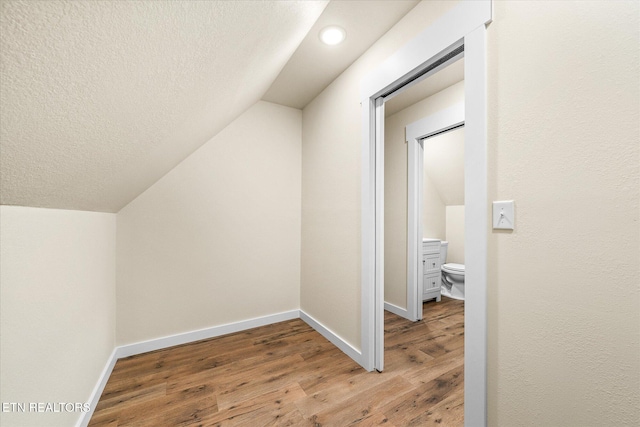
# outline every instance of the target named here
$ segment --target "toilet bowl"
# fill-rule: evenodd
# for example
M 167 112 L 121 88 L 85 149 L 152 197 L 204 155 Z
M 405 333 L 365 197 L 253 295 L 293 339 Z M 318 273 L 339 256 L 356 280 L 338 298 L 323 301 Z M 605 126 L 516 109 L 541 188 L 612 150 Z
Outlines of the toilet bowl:
M 446 263 L 446 259 L 448 246 L 448 242 L 444 241 L 441 244 L 440 259 L 441 257 L 441 295 L 443 295 L 454 299 L 463 300 L 465 299 L 465 265 L 454 263 Z

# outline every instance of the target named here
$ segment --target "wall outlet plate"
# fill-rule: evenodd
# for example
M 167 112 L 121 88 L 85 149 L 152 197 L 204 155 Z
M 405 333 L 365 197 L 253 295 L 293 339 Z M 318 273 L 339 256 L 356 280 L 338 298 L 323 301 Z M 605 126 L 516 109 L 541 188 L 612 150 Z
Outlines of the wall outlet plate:
M 514 230 L 515 221 L 514 210 L 514 203 L 513 199 L 508 201 L 493 201 L 493 229 L 501 229 Z

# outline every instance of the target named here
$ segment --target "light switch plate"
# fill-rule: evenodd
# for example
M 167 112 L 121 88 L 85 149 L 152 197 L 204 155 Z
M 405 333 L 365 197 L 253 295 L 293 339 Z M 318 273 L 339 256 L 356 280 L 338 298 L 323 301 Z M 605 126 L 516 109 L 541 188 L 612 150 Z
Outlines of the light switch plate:
M 508 201 L 493 201 L 493 229 L 502 229 L 513 230 L 515 222 L 514 209 L 514 203 L 513 199 Z

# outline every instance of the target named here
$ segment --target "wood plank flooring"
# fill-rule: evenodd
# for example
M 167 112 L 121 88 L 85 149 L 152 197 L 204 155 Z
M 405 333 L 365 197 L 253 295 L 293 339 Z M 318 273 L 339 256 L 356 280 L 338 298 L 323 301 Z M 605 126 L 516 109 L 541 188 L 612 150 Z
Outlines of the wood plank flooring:
M 89 427 L 162 426 L 346 426 L 463 426 L 463 410 L 464 302 L 443 297 L 440 303 L 432 301 L 423 304 L 424 321 L 413 323 L 385 311 L 385 372 L 368 373 L 306 324 L 298 319 L 122 359 L 117 362 L 90 422 Z

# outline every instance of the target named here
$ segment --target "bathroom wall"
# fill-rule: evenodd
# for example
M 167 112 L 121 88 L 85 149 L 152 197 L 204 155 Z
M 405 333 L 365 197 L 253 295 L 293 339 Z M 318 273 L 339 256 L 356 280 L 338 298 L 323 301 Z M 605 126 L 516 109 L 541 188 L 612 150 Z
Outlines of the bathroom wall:
M 424 172 L 430 179 L 440 195 L 442 201 L 446 206 L 459 205 L 464 205 L 464 140 L 465 128 L 461 127 L 451 131 L 437 135 L 427 139 L 423 142 L 424 148 Z M 464 102 L 464 89 L 460 86 L 460 102 Z M 426 223 L 428 218 L 423 218 Z
M 440 239 L 448 241 L 447 262 L 464 264 L 464 145 L 465 127 L 464 127 L 432 137 L 424 141 L 424 172 L 426 177 L 436 189 L 441 198 L 445 215 L 445 235 Z M 427 225 L 432 221 L 427 215 L 426 209 L 423 213 L 423 224 Z M 425 233 L 423 237 L 431 237 Z
M 9 206 L 0 206 L 0 350 L 0 395 L 3 403 L 86 403 L 115 346 L 115 298 L 116 214 Z M 74 426 L 82 413 L 77 412 L 4 412 L 0 413 L 0 424 L 4 426 Z
M 445 232 L 441 240 L 448 240 L 447 261 L 464 264 L 464 199 L 465 195 L 464 182 L 464 142 L 465 128 L 463 127 L 427 139 L 423 142 L 424 148 L 424 169 L 425 181 L 429 181 L 435 188 L 440 197 L 444 219 Z M 437 202 L 430 208 L 425 201 L 425 208 L 423 212 L 423 230 L 428 230 L 428 226 L 433 220 L 429 215 L 429 209 L 435 209 Z M 432 236 L 423 231 L 424 237 Z M 425 188 L 425 200 L 427 195 L 429 190 Z M 428 201 L 434 203 L 433 199 Z
M 428 174 L 423 174 L 423 203 L 422 210 L 423 214 L 422 219 L 423 233 L 423 237 L 430 238 L 434 238 L 442 240 L 446 240 L 446 206 L 441 197 L 435 185 L 430 178 Z
M 464 97 L 464 82 L 459 82 L 396 113 L 385 118 L 385 302 L 407 309 L 407 171 L 408 155 L 405 131 L 406 126 L 429 115 L 463 101 Z M 441 190 L 426 172 L 424 182 L 423 237 L 446 239 L 446 207 Z M 446 146 L 438 142 L 433 149 L 424 151 L 438 154 L 438 159 L 447 161 Z M 449 174 L 445 169 L 437 177 L 446 179 L 442 174 Z M 444 143 L 450 141 L 453 137 L 445 136 Z M 441 139 L 448 133 L 432 139 Z M 464 137 L 460 141 L 464 144 Z
M 454 205 L 452 206 L 446 206 L 446 236 L 445 240 L 448 242 L 447 253 L 447 263 L 453 263 L 464 264 L 464 234 L 465 226 L 464 222 L 465 218 L 465 205 Z
M 300 282 L 301 111 L 266 102 L 260 101 L 117 214 L 117 343 L 126 344 L 298 309 Z
M 640 255 L 639 202 L 640 68 L 640 11 L 638 2 L 497 1 L 493 3 L 493 22 L 488 29 L 488 123 L 490 200 L 515 200 L 516 219 L 514 232 L 490 231 L 488 296 L 489 302 L 488 336 L 489 426 L 640 426 Z

